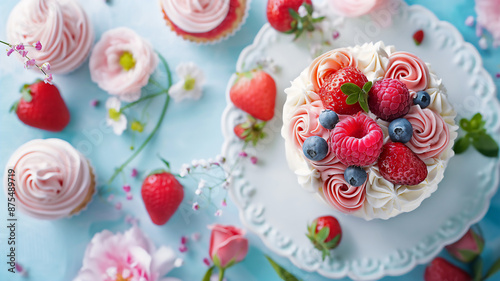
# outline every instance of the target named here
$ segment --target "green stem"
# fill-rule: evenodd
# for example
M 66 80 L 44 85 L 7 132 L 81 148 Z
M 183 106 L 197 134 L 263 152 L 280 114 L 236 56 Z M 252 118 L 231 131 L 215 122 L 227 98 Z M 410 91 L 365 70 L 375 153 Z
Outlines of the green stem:
M 1 40 L 0 39 L 0 43 L 4 44 L 10 47 L 12 47 L 12 45 L 8 43 Z
M 162 91 L 157 93 L 145 96 L 120 108 L 120 112 L 123 112 L 124 110 L 129 108 L 145 100 L 147 100 L 161 95 L 164 94 L 168 93 L 168 90 L 164 89 Z
M 170 100 L 170 96 L 167 94 L 167 96 L 158 122 L 153 130 L 140 147 L 123 163 L 120 167 L 116 169 L 114 173 L 108 181 L 107 184 L 111 184 L 118 174 L 138 155 L 145 147 L 150 141 L 156 133 L 162 123 L 166 113 Z M 172 84 L 172 76 L 168 64 L 161 54 L 158 53 L 159 57 L 163 64 L 166 70 L 168 78 L 168 85 L 164 92 L 167 93 Z
M 219 281 L 222 281 L 224 277 L 225 270 L 224 268 L 220 268 L 219 275 Z

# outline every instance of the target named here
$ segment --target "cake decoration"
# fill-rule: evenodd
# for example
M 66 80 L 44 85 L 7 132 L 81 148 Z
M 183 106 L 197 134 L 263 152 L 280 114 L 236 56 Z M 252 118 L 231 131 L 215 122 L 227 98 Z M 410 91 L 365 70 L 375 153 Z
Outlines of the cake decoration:
M 305 32 L 310 32 L 315 30 L 317 24 L 325 19 L 325 17 L 315 17 L 313 4 L 311 0 L 268 0 L 267 5 L 267 18 L 270 25 L 277 31 L 289 34 L 294 34 L 296 39 L 300 37 Z
M 336 248 L 340 244 L 342 237 L 342 230 L 340 225 L 338 221 L 335 217 L 331 216 L 324 216 L 314 219 L 313 222 L 308 226 L 308 230 L 306 235 L 313 244 L 315 248 L 321 251 L 323 260 L 328 256 L 330 256 L 330 251 Z

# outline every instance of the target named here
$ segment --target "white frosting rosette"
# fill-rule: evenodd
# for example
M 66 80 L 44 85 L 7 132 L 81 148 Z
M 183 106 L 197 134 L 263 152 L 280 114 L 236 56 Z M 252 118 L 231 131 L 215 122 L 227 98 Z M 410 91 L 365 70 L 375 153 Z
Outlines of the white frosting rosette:
M 388 219 L 402 213 L 413 211 L 428 197 L 437 190 L 438 184 L 442 179 L 449 159 L 454 155 L 452 148 L 457 135 L 455 120 L 456 114 L 446 95 L 446 90 L 441 81 L 426 63 L 412 54 L 404 52 L 397 52 L 393 46 L 385 46 L 381 41 L 348 48 L 343 48 L 330 51 L 320 56 L 294 80 L 285 91 L 287 98 L 284 106 L 282 135 L 285 140 L 285 147 L 288 164 L 298 177 L 299 184 L 308 191 L 317 193 L 321 198 L 336 210 L 369 220 L 374 219 Z M 323 108 L 317 92 L 327 75 L 345 66 L 355 66 L 365 74 L 371 82 L 387 78 L 398 79 L 407 85 L 412 96 L 419 90 L 426 90 L 431 97 L 431 104 L 423 110 L 418 106 L 412 106 L 409 113 L 405 116 L 413 126 L 414 132 L 411 141 L 406 144 L 426 165 L 428 172 L 427 178 L 418 185 L 410 186 L 393 184 L 382 177 L 376 163 L 364 168 L 368 175 L 367 183 L 357 188 L 347 184 L 343 178 L 344 165 L 338 161 L 335 155 L 330 151 L 325 159 L 316 162 L 308 160 L 303 154 L 301 145 L 306 138 L 315 135 L 320 136 L 328 140 L 329 136 L 315 120 Z M 377 122 L 384 134 L 384 144 L 389 140 L 388 131 L 389 122 L 377 118 L 373 113 L 369 112 L 369 116 Z M 340 115 L 341 120 L 347 116 Z

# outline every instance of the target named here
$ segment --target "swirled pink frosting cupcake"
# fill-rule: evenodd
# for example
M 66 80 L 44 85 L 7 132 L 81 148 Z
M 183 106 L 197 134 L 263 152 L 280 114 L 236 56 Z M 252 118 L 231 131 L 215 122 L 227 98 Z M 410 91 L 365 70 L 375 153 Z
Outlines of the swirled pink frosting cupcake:
M 59 139 L 35 139 L 24 144 L 13 153 L 7 163 L 7 170 L 12 169 L 13 173 L 6 172 L 3 182 L 11 181 L 15 182 L 15 204 L 24 214 L 40 219 L 53 220 L 71 216 L 78 213 L 85 208 L 90 201 L 95 191 L 95 179 L 92 168 L 85 157 L 67 142 Z M 7 184 L 4 186 L 5 192 L 9 192 Z
M 371 12 L 384 5 L 389 0 L 328 0 L 331 7 L 333 11 L 344 16 L 351 17 L 355 17 L 370 13 Z
M 86 59 L 91 49 L 94 39 L 94 34 L 92 26 L 86 14 L 77 1 L 71 0 L 21 0 L 14 8 L 11 12 L 7 24 L 7 37 L 10 42 L 32 44 L 38 41 L 42 43 L 43 47 L 41 51 L 29 50 L 29 55 L 39 63 L 50 62 L 51 68 L 51 72 L 57 74 L 66 74 L 78 68 Z
M 438 183 L 442 180 L 448 161 L 453 154 L 452 147 L 456 136 L 455 113 L 449 102 L 440 78 L 431 71 L 429 66 L 415 55 L 405 52 L 395 52 L 393 45 L 387 47 L 381 42 L 332 50 L 318 57 L 293 81 L 291 86 L 285 90 L 287 97 L 283 110 L 283 120 L 282 135 L 285 140 L 286 155 L 290 167 L 298 178 L 298 182 L 305 190 L 316 193 L 335 210 L 369 220 L 377 218 L 388 219 L 404 212 L 409 212 L 415 209 L 437 189 Z M 388 130 L 389 122 L 384 121 L 368 110 L 367 114 L 361 114 L 366 120 L 370 120 L 370 127 L 350 122 L 354 118 L 350 115 L 338 114 L 340 124 L 329 130 L 323 127 L 319 121 L 320 113 L 326 109 L 319 94 L 325 95 L 324 90 L 319 91 L 324 83 L 334 83 L 324 79 L 345 67 L 356 68 L 373 82 L 387 78 L 399 80 L 407 86 L 412 93 L 422 90 L 428 91 L 431 97 L 431 104 L 423 108 L 419 105 L 413 105 L 410 109 L 397 118 L 406 118 L 414 128 L 411 140 L 405 144 L 416 156 L 420 158 L 427 169 L 426 179 L 412 185 L 402 185 L 383 177 L 379 169 L 379 155 L 374 154 L 373 158 L 360 164 L 351 164 L 366 157 L 365 131 L 378 133 L 380 145 L 389 141 Z M 312 136 L 323 138 L 329 146 L 328 151 L 323 159 L 310 160 L 303 150 L 304 142 Z M 356 166 L 361 165 L 367 176 L 366 180 L 363 184 L 354 182 L 357 186 L 350 185 L 344 178 L 344 172 L 348 168 L 346 164 Z M 339 137 L 339 128 L 347 127 L 352 129 L 347 138 L 342 139 L 346 142 L 338 148 L 334 138 Z M 351 158 L 345 165 L 341 161 L 347 157 Z M 345 148 L 354 146 L 357 150 Z

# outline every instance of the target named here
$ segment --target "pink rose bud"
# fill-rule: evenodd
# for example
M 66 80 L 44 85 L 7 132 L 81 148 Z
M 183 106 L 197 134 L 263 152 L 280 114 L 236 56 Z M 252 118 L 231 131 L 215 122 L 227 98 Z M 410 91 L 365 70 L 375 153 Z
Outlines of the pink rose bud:
M 225 226 L 217 224 L 207 227 L 212 230 L 210 241 L 209 254 L 214 264 L 215 265 L 224 269 L 242 261 L 246 256 L 248 252 L 249 244 L 248 240 L 244 236 L 244 231 L 233 226 Z
M 484 248 L 484 239 L 472 228 L 467 231 L 467 232 L 461 239 L 454 243 L 445 247 L 448 252 L 455 258 L 460 261 L 467 263 L 472 261 L 481 254 Z

